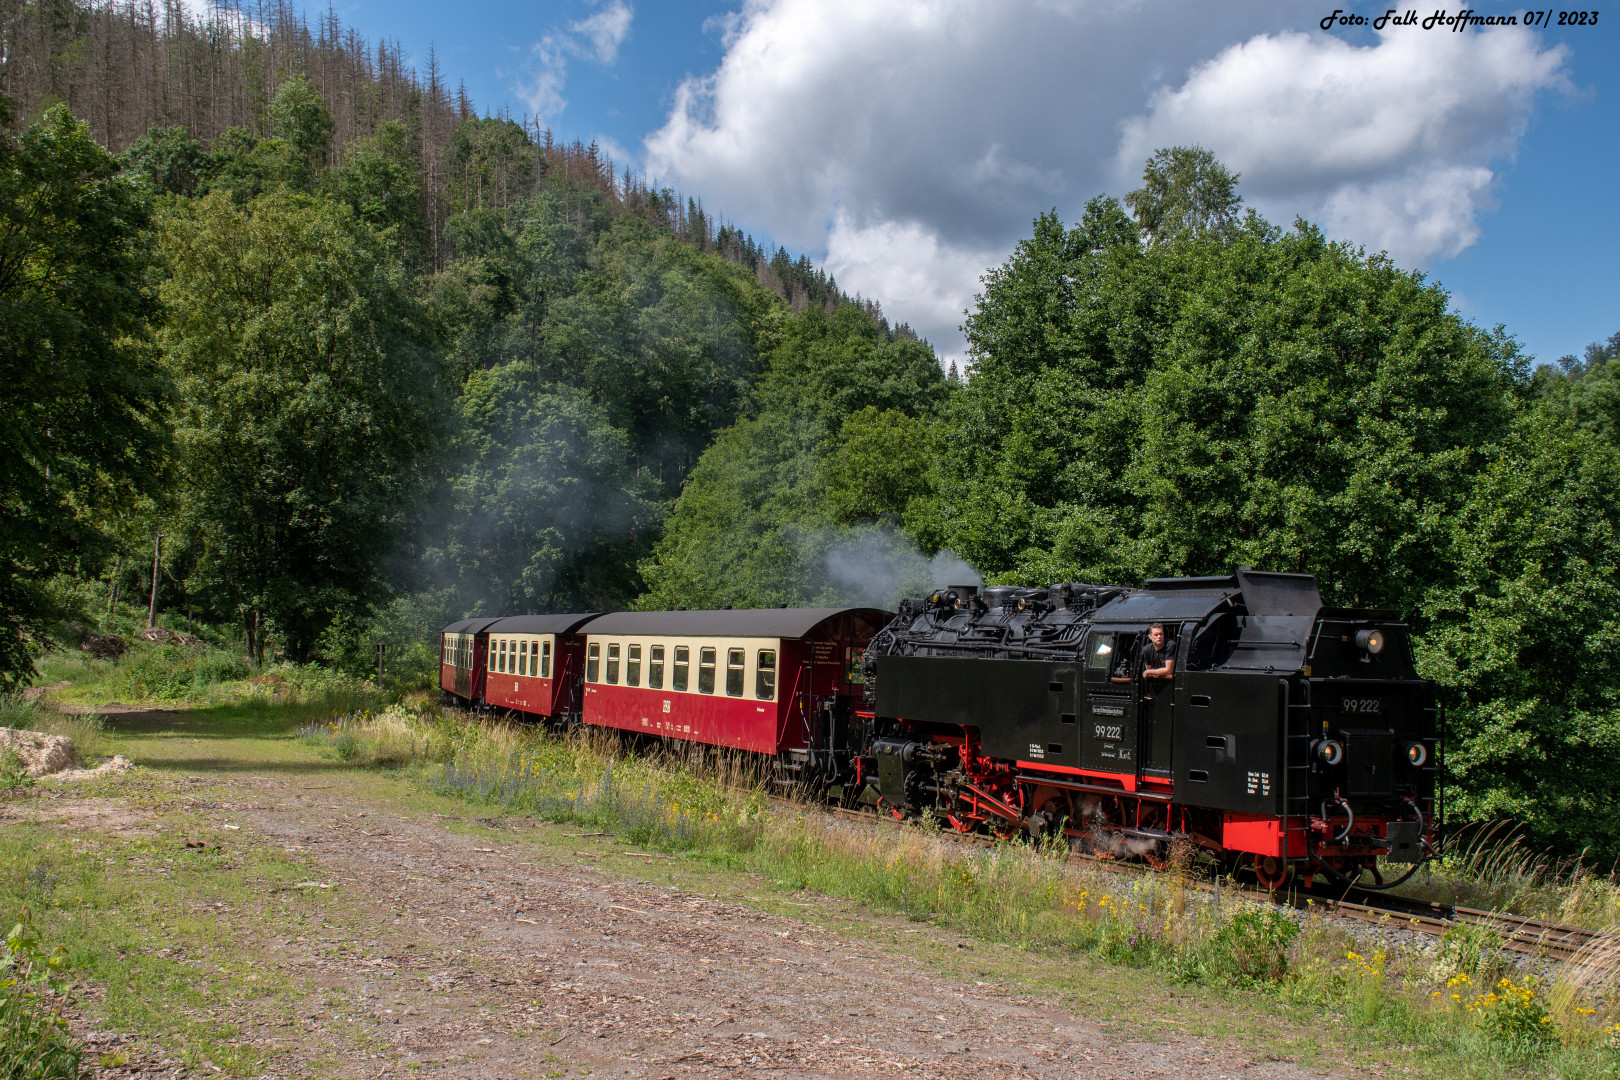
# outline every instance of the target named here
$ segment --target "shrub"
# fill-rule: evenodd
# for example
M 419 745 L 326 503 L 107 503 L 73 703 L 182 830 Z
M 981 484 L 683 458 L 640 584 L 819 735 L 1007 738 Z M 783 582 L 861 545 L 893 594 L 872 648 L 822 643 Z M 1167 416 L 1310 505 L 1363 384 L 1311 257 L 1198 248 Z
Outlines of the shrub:
M 26 907 L 4 941 L 0 957 L 0 1080 L 79 1080 L 82 1052 L 71 1038 L 64 1020 L 45 1006 L 42 990 L 54 983 L 65 967 L 65 952 L 61 946 L 46 950 L 35 929 Z
M 1247 907 L 1232 915 L 1209 942 L 1204 967 L 1209 974 L 1243 987 L 1268 987 L 1280 983 L 1288 971 L 1288 950 L 1300 931 L 1299 925 L 1283 911 Z

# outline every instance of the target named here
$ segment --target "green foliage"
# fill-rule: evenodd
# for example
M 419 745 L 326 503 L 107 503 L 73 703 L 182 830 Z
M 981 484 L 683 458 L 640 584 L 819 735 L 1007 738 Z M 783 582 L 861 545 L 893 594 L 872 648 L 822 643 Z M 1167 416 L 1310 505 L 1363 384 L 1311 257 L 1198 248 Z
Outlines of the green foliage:
M 1299 923 L 1281 910 L 1246 907 L 1231 916 L 1208 943 L 1203 962 L 1205 973 L 1237 986 L 1255 988 L 1279 985 L 1287 975 L 1289 950 L 1300 931 Z
M 382 125 L 375 136 L 355 142 L 344 165 L 324 172 L 321 181 L 322 190 L 349 205 L 361 221 L 391 235 L 406 265 L 419 270 L 427 263 L 430 243 L 428 222 L 423 207 L 415 157 L 417 152 L 403 125 L 392 121 Z
M 146 327 L 155 307 L 146 282 L 152 259 L 143 232 L 148 220 L 148 206 L 138 187 L 119 177 L 112 158 L 65 109 L 56 108 L 20 136 L 0 136 L 0 311 L 0 505 L 0 689 L 18 684 L 31 672 L 28 639 L 39 636 L 52 613 L 43 583 L 56 572 L 93 566 L 108 546 L 102 523 L 157 489 L 167 444 L 164 422 L 171 389 L 153 353 Z
M 294 659 L 306 658 L 334 612 L 373 601 L 399 516 L 421 490 L 420 466 L 436 448 L 443 423 L 443 391 L 429 323 L 413 301 L 384 240 L 342 204 L 281 191 L 239 207 L 217 193 L 180 208 L 164 222 L 162 240 L 171 273 L 162 291 L 172 313 L 162 338 L 166 357 L 186 400 L 176 429 L 184 454 L 183 520 L 198 550 L 195 578 L 222 610 L 260 611 L 270 617 Z
M 155 193 L 185 196 L 193 194 L 203 179 L 210 165 L 210 157 L 201 143 L 191 137 L 186 128 L 154 126 L 120 155 L 119 160 L 125 172 L 146 182 Z
M 1195 146 L 1158 149 L 1144 166 L 1143 187 L 1126 195 L 1123 201 L 1131 210 L 1145 238 L 1152 244 L 1175 239 L 1228 236 L 1236 231 L 1241 197 L 1235 192 L 1239 175 L 1228 171 L 1207 148 Z
M 246 679 L 253 672 L 249 661 L 238 651 L 209 649 L 192 646 L 172 645 L 134 648 L 119 662 L 110 686 L 111 692 L 124 700 L 183 700 L 204 698 L 221 684 Z
M 1285 236 L 1253 218 L 1231 239 L 1197 238 L 1143 249 L 1116 202 L 1099 198 L 1072 231 L 1045 214 L 1008 263 L 992 272 L 966 330 L 977 362 L 944 445 L 940 502 L 931 520 L 917 523 L 930 546 L 950 546 L 992 576 L 1033 583 L 1061 580 L 1132 581 L 1163 574 L 1220 572 L 1240 563 L 1317 573 L 1327 601 L 1413 610 L 1448 567 L 1449 517 L 1463 503 L 1487 447 L 1509 430 L 1524 369 L 1511 341 L 1480 332 L 1448 311 L 1447 294 L 1387 262 L 1332 243 L 1303 222 Z
M 1449 690 L 1446 766 L 1456 781 L 1447 801 L 1463 819 L 1522 821 L 1534 841 L 1572 853 L 1586 848 L 1604 864 L 1614 858 L 1620 813 L 1612 794 L 1620 782 L 1620 509 L 1613 496 L 1620 487 L 1620 448 L 1548 408 L 1524 414 L 1509 437 L 1496 447 L 1453 520 L 1447 573 L 1434 583 L 1421 609 L 1427 625 L 1418 650 L 1423 671 Z
M 465 584 L 501 611 L 560 610 L 603 604 L 634 592 L 635 583 L 628 579 L 624 545 L 657 525 L 659 513 L 651 477 L 636 474 L 627 437 L 582 390 L 546 383 L 531 366 L 516 363 L 473 373 L 464 387 L 460 407 L 464 463 L 454 479 L 448 548 Z
M 325 163 L 334 126 L 332 117 L 315 88 L 304 74 L 299 73 L 284 81 L 278 89 L 268 108 L 268 118 L 270 129 L 274 135 L 288 144 L 311 178 L 317 168 Z
M 878 563 L 908 566 L 918 560 L 908 543 L 892 534 L 848 530 L 856 524 L 897 525 L 913 503 L 931 490 L 934 423 L 952 390 L 927 344 L 885 332 L 863 309 L 850 303 L 829 314 L 812 307 L 784 322 L 756 394 L 755 412 L 719 434 L 694 469 L 652 558 L 641 567 L 650 589 L 638 603 L 646 608 L 744 606 L 830 602 L 846 597 L 828 577 L 828 551 L 851 544 L 872 549 Z
M 0 1080 L 77 1080 L 81 1073 L 82 1050 L 71 1037 L 65 1019 L 47 1008 L 39 991 L 48 986 L 61 989 L 60 976 L 65 970 L 67 956 L 63 946 L 45 947 L 26 907 L 22 909 L 18 921 L 4 939 L 0 957 Z

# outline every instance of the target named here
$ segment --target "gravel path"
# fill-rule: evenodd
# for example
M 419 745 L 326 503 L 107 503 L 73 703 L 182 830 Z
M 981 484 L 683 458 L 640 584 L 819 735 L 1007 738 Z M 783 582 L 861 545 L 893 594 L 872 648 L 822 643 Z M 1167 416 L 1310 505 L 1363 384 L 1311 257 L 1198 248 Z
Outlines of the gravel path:
M 1118 1034 L 1108 1018 L 1083 1016 L 988 985 L 945 981 L 917 957 L 732 903 L 614 875 L 583 860 L 565 863 L 531 846 L 480 840 L 421 819 L 341 806 L 330 790 L 301 790 L 297 781 L 254 782 L 252 826 L 322 866 L 353 903 L 357 894 L 382 914 L 369 958 L 334 956 L 330 942 L 277 939 L 270 953 L 277 965 L 341 992 L 354 1014 L 378 1021 L 376 1045 L 355 1076 L 432 1067 L 433 1075 L 477 1077 L 576 1075 L 578 1066 L 604 1077 L 761 1076 L 819 1078 L 879 1077 L 1281 1078 L 1314 1075 L 1287 1061 L 1259 1061 L 1237 1047 L 1172 1035 L 1151 1042 Z M 945 935 L 966 950 L 975 943 Z

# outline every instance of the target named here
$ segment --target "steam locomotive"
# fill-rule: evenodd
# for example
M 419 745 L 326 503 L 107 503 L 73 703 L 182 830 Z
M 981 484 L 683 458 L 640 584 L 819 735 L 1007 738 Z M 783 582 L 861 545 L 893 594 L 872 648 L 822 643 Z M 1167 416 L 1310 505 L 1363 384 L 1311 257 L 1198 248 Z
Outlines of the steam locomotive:
M 1239 569 L 1232 576 L 1149 580 L 1141 590 L 1070 583 L 1042 589 L 957 586 L 902 603 L 899 616 L 874 638 L 866 652 L 863 718 L 871 725 L 863 759 L 873 763 L 882 804 L 900 812 L 932 811 L 958 830 L 1061 832 L 1077 847 L 1164 864 L 1177 846 L 1210 854 L 1230 868 L 1247 865 L 1265 887 L 1282 887 L 1293 872 L 1349 883 L 1368 869 L 1380 886 L 1379 862 L 1418 866 L 1434 844 L 1440 714 L 1435 685 L 1415 673 L 1407 627 L 1395 612 L 1323 607 L 1313 576 Z M 1140 662 L 1153 626 L 1163 627 L 1168 677 L 1147 677 Z
M 951 829 L 1056 838 L 1104 857 L 1136 857 L 1157 865 L 1202 852 L 1230 870 L 1246 867 L 1265 887 L 1280 888 L 1295 874 L 1350 883 L 1368 870 L 1381 885 L 1379 863 L 1418 866 L 1432 850 L 1438 795 L 1436 756 L 1441 717 L 1435 687 L 1414 671 L 1407 627 L 1395 612 L 1324 608 L 1312 576 L 1239 569 L 1230 577 L 1151 579 L 1141 588 L 1072 584 L 1040 588 L 953 586 L 901 603 L 898 616 L 869 607 L 553 615 L 462 621 L 444 631 L 441 686 L 452 699 L 552 721 L 611 727 L 657 738 L 727 747 L 771 757 L 780 782 L 895 816 L 931 815 Z M 1163 647 L 1150 653 L 1149 636 L 1161 626 Z

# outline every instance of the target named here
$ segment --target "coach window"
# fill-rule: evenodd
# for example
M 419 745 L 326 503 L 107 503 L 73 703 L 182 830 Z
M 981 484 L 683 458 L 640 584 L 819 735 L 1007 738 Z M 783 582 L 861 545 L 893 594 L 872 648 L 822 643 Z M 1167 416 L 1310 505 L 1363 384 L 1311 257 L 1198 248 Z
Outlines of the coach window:
M 626 667 L 626 684 L 630 686 L 640 686 L 642 648 L 641 644 L 631 644 L 627 646 L 628 651 Z
M 588 682 L 599 682 L 600 654 L 600 644 L 592 643 L 588 647 L 586 678 Z
M 606 682 L 610 684 L 617 684 L 619 680 L 620 667 L 621 647 L 620 643 L 609 643 L 607 649 Z
M 519 675 L 528 676 L 532 674 L 530 648 L 530 642 L 526 640 L 520 643 L 519 664 Z
M 498 661 L 499 665 L 498 670 L 502 673 L 508 673 L 509 669 L 508 656 L 508 642 L 505 638 L 500 641 L 500 649 Z
M 726 696 L 739 697 L 744 694 L 745 673 L 745 650 L 740 648 L 728 649 L 726 685 Z
M 756 686 L 756 697 L 760 700 L 773 700 L 775 696 L 776 670 L 776 654 L 774 650 L 760 650 L 757 655 Z
M 682 646 L 676 646 L 674 652 L 674 666 L 672 684 L 673 690 L 683 692 L 688 690 L 689 682 L 689 665 L 690 651 L 688 647 Z
M 550 678 L 551 674 L 551 642 L 548 640 L 541 643 L 540 676 L 543 678 Z
M 714 693 L 715 686 L 716 660 L 717 651 L 713 648 L 700 648 L 698 689 L 699 693 L 708 694 Z
M 648 669 L 648 687 L 654 689 L 661 689 L 663 685 L 665 647 L 661 645 L 651 645 L 650 649 Z

